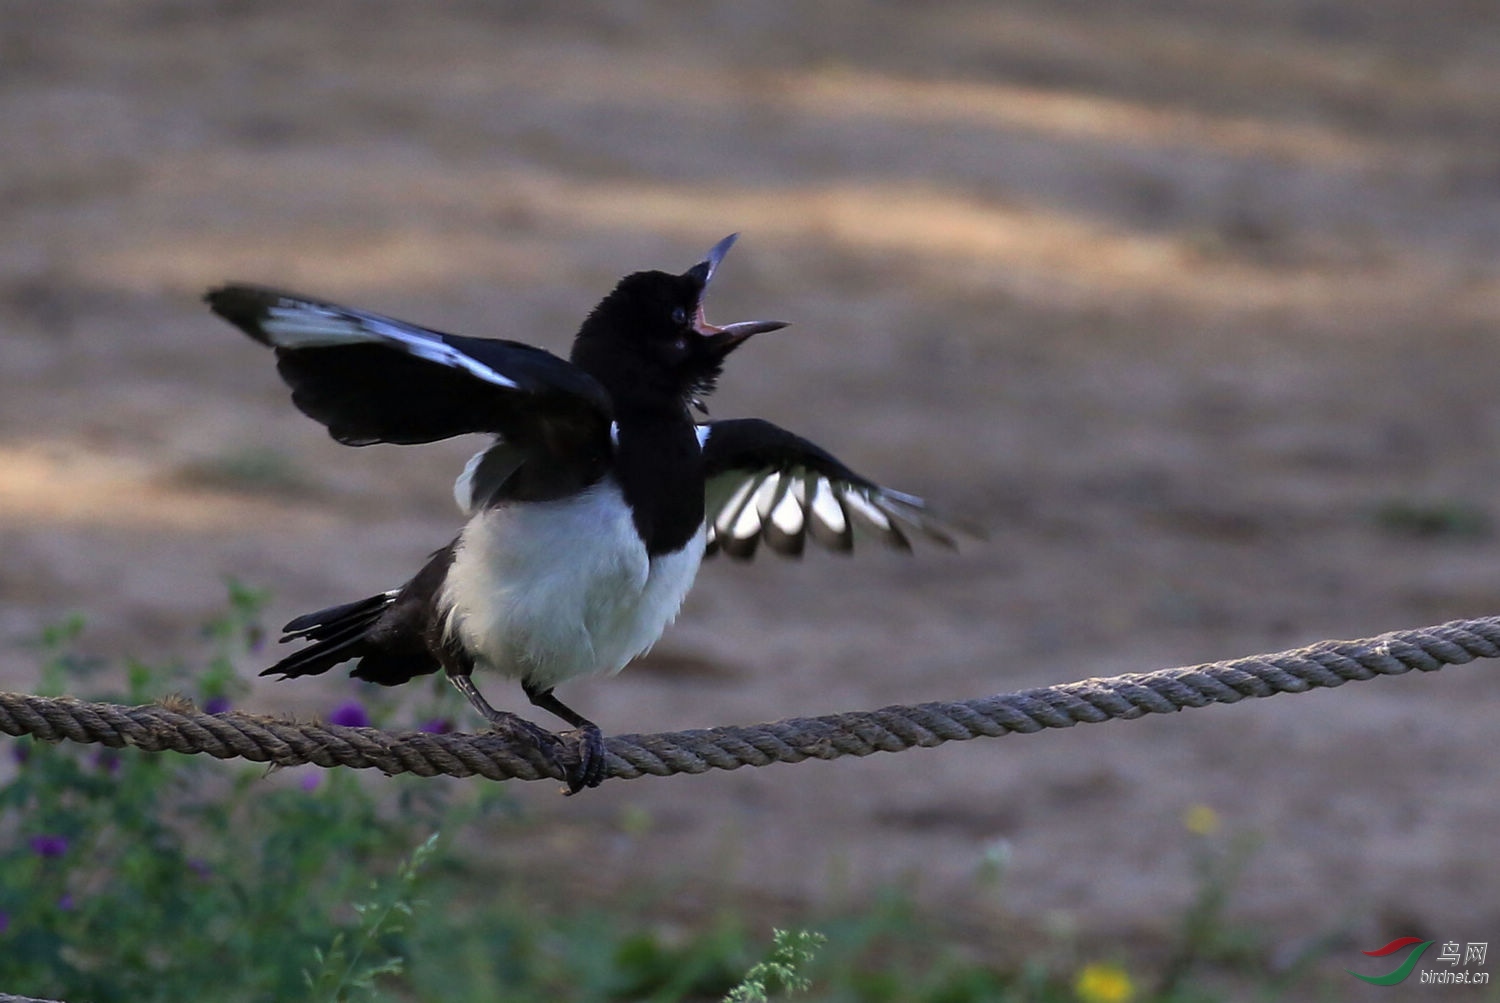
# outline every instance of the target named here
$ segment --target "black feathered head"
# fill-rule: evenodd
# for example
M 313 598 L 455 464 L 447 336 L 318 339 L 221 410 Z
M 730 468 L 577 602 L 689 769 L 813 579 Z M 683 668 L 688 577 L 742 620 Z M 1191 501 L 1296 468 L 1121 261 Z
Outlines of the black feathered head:
M 636 398 L 651 402 L 665 395 L 706 411 L 702 400 L 714 390 L 727 355 L 753 335 L 786 327 L 782 321 L 750 321 L 718 326 L 706 322 L 702 302 L 713 275 L 738 234 L 732 234 L 717 244 L 705 259 L 678 276 L 657 270 L 629 274 L 598 304 L 582 325 L 572 350 L 572 361 L 602 382 L 620 407 Z

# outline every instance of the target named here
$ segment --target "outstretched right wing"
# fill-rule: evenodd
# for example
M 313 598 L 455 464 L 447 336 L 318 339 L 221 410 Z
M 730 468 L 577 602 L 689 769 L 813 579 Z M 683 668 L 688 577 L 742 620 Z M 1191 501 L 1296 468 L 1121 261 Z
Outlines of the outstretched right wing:
M 976 531 L 949 524 L 931 513 L 923 499 L 884 487 L 860 475 L 819 446 L 761 419 L 736 419 L 698 426 L 707 473 L 706 506 L 709 554 L 721 550 L 733 558 L 750 559 L 762 540 L 773 551 L 788 556 L 800 556 L 809 537 L 832 551 L 851 551 L 859 530 L 897 549 L 910 550 L 909 534 L 914 531 L 945 547 L 954 547 L 956 534 L 979 535 Z

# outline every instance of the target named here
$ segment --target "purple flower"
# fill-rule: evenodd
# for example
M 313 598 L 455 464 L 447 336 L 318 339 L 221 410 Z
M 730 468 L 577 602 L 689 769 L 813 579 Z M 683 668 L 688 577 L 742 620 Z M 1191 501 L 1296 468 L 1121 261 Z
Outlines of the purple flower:
M 206 880 L 213 876 L 213 871 L 211 866 L 207 862 L 197 858 L 188 858 L 185 863 L 188 869 L 197 877 L 201 879 Z
M 368 727 L 371 723 L 365 708 L 357 701 L 348 701 L 334 709 L 327 718 L 329 724 L 348 727 Z
M 120 755 L 116 749 L 105 748 L 98 751 L 93 758 L 95 767 L 111 775 L 118 774 L 121 768 L 122 762 Z
M 215 715 L 225 713 L 231 709 L 231 702 L 227 696 L 219 695 L 209 698 L 204 704 L 202 708 L 205 714 Z
M 61 911 L 67 912 L 72 911 L 75 907 L 75 903 L 73 897 L 70 893 L 64 893 L 59 899 L 57 903 L 57 908 Z
M 24 743 L 18 742 L 12 748 L 11 755 L 13 759 L 17 764 L 24 765 L 29 759 L 31 755 L 31 749 L 29 743 Z
M 451 719 L 439 717 L 428 720 L 419 725 L 419 730 L 423 732 L 434 734 L 448 734 L 454 730 L 454 724 Z
M 303 790 L 310 792 L 316 790 L 320 783 L 321 779 L 321 773 L 317 772 L 309 772 L 301 778 L 300 785 Z
M 0 909 L 0 934 L 4 934 L 10 925 L 10 918 L 9 914 Z
M 62 856 L 67 852 L 69 845 L 67 837 L 61 835 L 46 834 L 30 837 L 28 842 L 32 851 L 42 858 L 57 858 Z

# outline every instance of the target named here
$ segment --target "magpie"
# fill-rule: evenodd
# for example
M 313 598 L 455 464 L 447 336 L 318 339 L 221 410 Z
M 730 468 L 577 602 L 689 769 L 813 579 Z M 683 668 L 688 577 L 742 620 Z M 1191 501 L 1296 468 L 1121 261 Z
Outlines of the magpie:
M 933 515 L 920 498 L 877 485 L 814 444 L 761 418 L 696 422 L 729 354 L 753 336 L 786 327 L 781 321 L 751 321 L 715 326 L 704 319 L 703 296 L 737 235 L 729 235 L 683 274 L 646 270 L 625 276 L 583 321 L 567 361 L 524 343 L 453 335 L 255 284 L 227 284 L 204 296 L 214 312 L 272 350 L 295 406 L 345 445 L 420 444 L 474 432 L 495 437 L 463 468 L 454 495 L 468 522 L 401 587 L 298 617 L 285 624 L 283 641 L 310 642 L 262 673 L 289 678 L 318 674 L 356 658 L 353 677 L 391 686 L 440 670 L 497 731 L 535 746 L 567 780 L 569 794 L 601 783 L 607 758 L 600 728 L 555 697 L 554 687 L 578 676 L 615 673 L 652 646 L 677 613 L 706 555 L 750 559 L 760 543 L 779 555 L 800 556 L 808 539 L 834 551 L 850 551 L 857 532 L 904 550 L 913 534 L 953 547 L 956 528 Z M 560 735 L 490 705 L 471 679 L 476 670 L 517 678 L 531 703 L 574 726 Z

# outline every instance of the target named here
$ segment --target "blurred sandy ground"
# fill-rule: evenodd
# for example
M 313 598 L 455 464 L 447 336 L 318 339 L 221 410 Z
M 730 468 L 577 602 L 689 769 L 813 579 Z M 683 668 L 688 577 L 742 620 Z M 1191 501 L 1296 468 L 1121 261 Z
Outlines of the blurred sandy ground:
M 222 600 L 223 575 L 275 589 L 272 620 L 395 585 L 458 527 L 448 488 L 471 443 L 345 450 L 291 408 L 265 354 L 205 313 L 197 295 L 226 277 L 280 284 L 452 330 L 530 340 L 562 352 L 583 313 L 626 270 L 685 267 L 727 231 L 744 232 L 713 294 L 710 316 L 794 321 L 737 356 L 713 412 L 763 415 L 826 444 L 862 471 L 982 520 L 993 540 L 962 552 L 712 566 L 655 657 L 612 681 L 574 685 L 564 697 L 613 731 L 656 731 L 998 692 L 1073 678 L 1209 660 L 1500 610 L 1500 546 L 1493 531 L 1499 478 L 1500 24 L 1490 2 L 970 3 L 624 4 L 586 11 L 522 4 L 11 2 L 0 35 L 0 506 L 0 681 L 28 684 L 21 642 L 67 609 L 87 611 L 93 647 L 149 655 L 178 650 Z M 1199 803 L 1264 842 L 1231 913 L 1286 950 L 1336 929 L 1350 931 L 1328 971 L 1397 934 L 1472 941 L 1500 930 L 1494 667 L 1485 665 L 1159 719 L 867 759 L 620 785 L 564 802 L 547 783 L 516 790 L 543 824 L 524 839 L 475 834 L 570 887 L 597 890 L 632 880 L 731 890 L 786 921 L 898 879 L 984 931 L 1077 927 L 1088 937 L 1158 944 L 1192 894 L 1193 841 L 1181 814 Z M 257 688 L 255 711 L 313 713 L 354 691 L 335 679 Z M 972 880 L 995 840 L 1008 841 L 1009 868 L 999 893 Z

